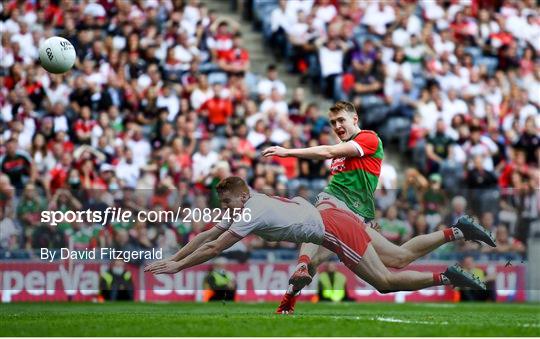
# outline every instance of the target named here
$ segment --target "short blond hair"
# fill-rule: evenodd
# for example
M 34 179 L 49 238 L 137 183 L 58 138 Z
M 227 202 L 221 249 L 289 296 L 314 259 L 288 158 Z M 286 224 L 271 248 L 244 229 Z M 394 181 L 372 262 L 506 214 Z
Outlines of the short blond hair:
M 339 113 L 343 112 L 347 113 L 352 116 L 357 115 L 357 112 L 354 106 L 351 102 L 343 101 L 338 101 L 331 107 L 330 107 L 329 111 L 333 113 Z

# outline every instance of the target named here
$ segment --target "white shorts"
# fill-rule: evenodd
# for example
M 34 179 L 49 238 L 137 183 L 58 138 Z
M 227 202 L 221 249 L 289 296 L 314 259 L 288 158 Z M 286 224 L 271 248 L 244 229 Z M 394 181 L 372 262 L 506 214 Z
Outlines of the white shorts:
M 322 204 L 327 204 L 332 206 L 333 207 L 347 211 L 352 213 L 362 220 L 362 221 L 366 221 L 365 218 L 350 209 L 345 203 L 334 196 L 325 192 L 322 192 L 318 194 L 317 199 L 315 205 L 317 207 Z

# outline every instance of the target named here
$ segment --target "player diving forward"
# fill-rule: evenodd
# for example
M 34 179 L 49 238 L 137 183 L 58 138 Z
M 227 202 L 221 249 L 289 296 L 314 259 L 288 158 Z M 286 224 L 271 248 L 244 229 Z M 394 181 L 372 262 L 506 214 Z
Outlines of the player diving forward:
M 155 274 L 174 273 L 205 262 L 213 258 L 249 234 L 253 233 L 269 241 L 288 241 L 298 243 L 312 243 L 321 245 L 337 254 L 341 261 L 359 277 L 373 286 L 381 293 L 416 290 L 439 285 L 453 285 L 457 287 L 470 287 L 476 289 L 485 289 L 485 285 L 477 277 L 454 266 L 450 266 L 443 273 L 432 273 L 413 271 L 391 272 L 383 263 L 371 243 L 371 238 L 366 232 L 366 225 L 352 213 L 326 204 L 317 209 L 303 198 L 296 197 L 291 200 L 278 197 L 273 197 L 250 191 L 246 183 L 240 177 L 228 177 L 218 184 L 217 189 L 223 209 L 249 209 L 251 221 L 242 220 L 230 223 L 221 222 L 212 228 L 200 234 L 170 259 L 151 263 L 144 270 Z
M 353 104 L 339 100 L 329 111 L 329 119 L 332 129 L 342 142 L 335 145 L 325 145 L 296 149 L 287 149 L 277 146 L 269 147 L 261 153 L 265 156 L 296 157 L 307 159 L 332 159 L 331 168 L 331 180 L 323 192 L 318 195 L 317 208 L 328 205 L 351 212 L 367 223 L 375 217 L 374 192 L 377 186 L 384 154 L 382 143 L 374 131 L 360 130 L 358 123 L 358 116 Z M 482 241 L 491 246 L 495 246 L 492 236 L 482 227 L 474 222 L 470 217 L 460 218 L 455 227 L 425 235 L 418 236 L 399 246 L 389 241 L 371 227 L 365 228 L 372 241 L 372 245 L 386 267 L 402 269 L 416 259 L 427 254 L 448 241 L 460 239 Z M 301 246 L 298 266 L 290 280 L 291 287 L 284 296 L 277 311 L 291 313 L 294 307 L 295 297 L 303 287 L 310 283 L 319 263 L 329 256 L 330 252 L 312 243 L 306 243 Z

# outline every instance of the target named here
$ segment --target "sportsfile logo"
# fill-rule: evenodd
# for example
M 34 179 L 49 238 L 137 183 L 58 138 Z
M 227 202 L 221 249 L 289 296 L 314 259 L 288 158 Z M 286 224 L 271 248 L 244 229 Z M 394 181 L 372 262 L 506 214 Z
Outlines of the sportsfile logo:
M 89 209 L 76 211 L 49 211 L 51 210 L 42 211 L 40 216 L 41 222 L 49 225 L 56 226 L 60 223 L 69 222 L 87 223 L 98 224 L 104 226 L 110 223 L 151 222 L 166 223 L 170 222 L 174 223 L 179 222 L 187 223 L 194 222 L 216 223 L 224 221 L 228 223 L 242 221 L 251 222 L 251 208 L 241 208 L 227 209 L 223 210 L 219 208 L 184 208 L 180 206 L 175 211 L 171 210 L 149 211 L 143 210 L 136 213 L 120 207 L 107 207 L 104 211 L 96 210 L 94 211 Z

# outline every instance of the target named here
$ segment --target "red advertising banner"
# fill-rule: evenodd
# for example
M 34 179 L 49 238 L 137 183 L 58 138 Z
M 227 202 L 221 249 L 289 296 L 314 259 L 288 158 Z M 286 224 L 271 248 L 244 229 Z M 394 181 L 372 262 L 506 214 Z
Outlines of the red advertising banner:
M 108 263 L 86 262 L 60 262 L 46 263 L 39 261 L 2 261 L 0 265 L 1 300 L 5 302 L 20 301 L 40 301 L 93 300 L 98 294 L 100 272 L 108 269 Z M 194 301 L 201 300 L 203 294 L 202 287 L 210 265 L 202 265 L 173 275 L 160 275 L 156 276 L 143 272 L 142 267 L 130 266 L 135 286 L 135 299 L 139 301 Z M 239 301 L 278 301 L 287 287 L 289 277 L 296 265 L 285 263 L 271 264 L 257 263 L 259 264 L 229 264 L 226 268 L 235 275 L 237 286 L 237 297 Z M 414 292 L 399 292 L 382 295 L 343 266 L 338 267 L 347 277 L 347 290 L 349 297 L 357 301 L 416 302 L 450 301 L 454 299 L 452 290 L 441 286 Z M 507 267 L 500 263 L 479 266 L 495 274 L 495 283 L 498 301 L 525 301 L 525 265 L 519 264 Z M 408 269 L 422 271 L 441 272 L 446 268 L 446 264 L 424 263 L 411 265 Z M 317 278 L 303 292 L 301 298 L 308 301 L 316 293 Z

